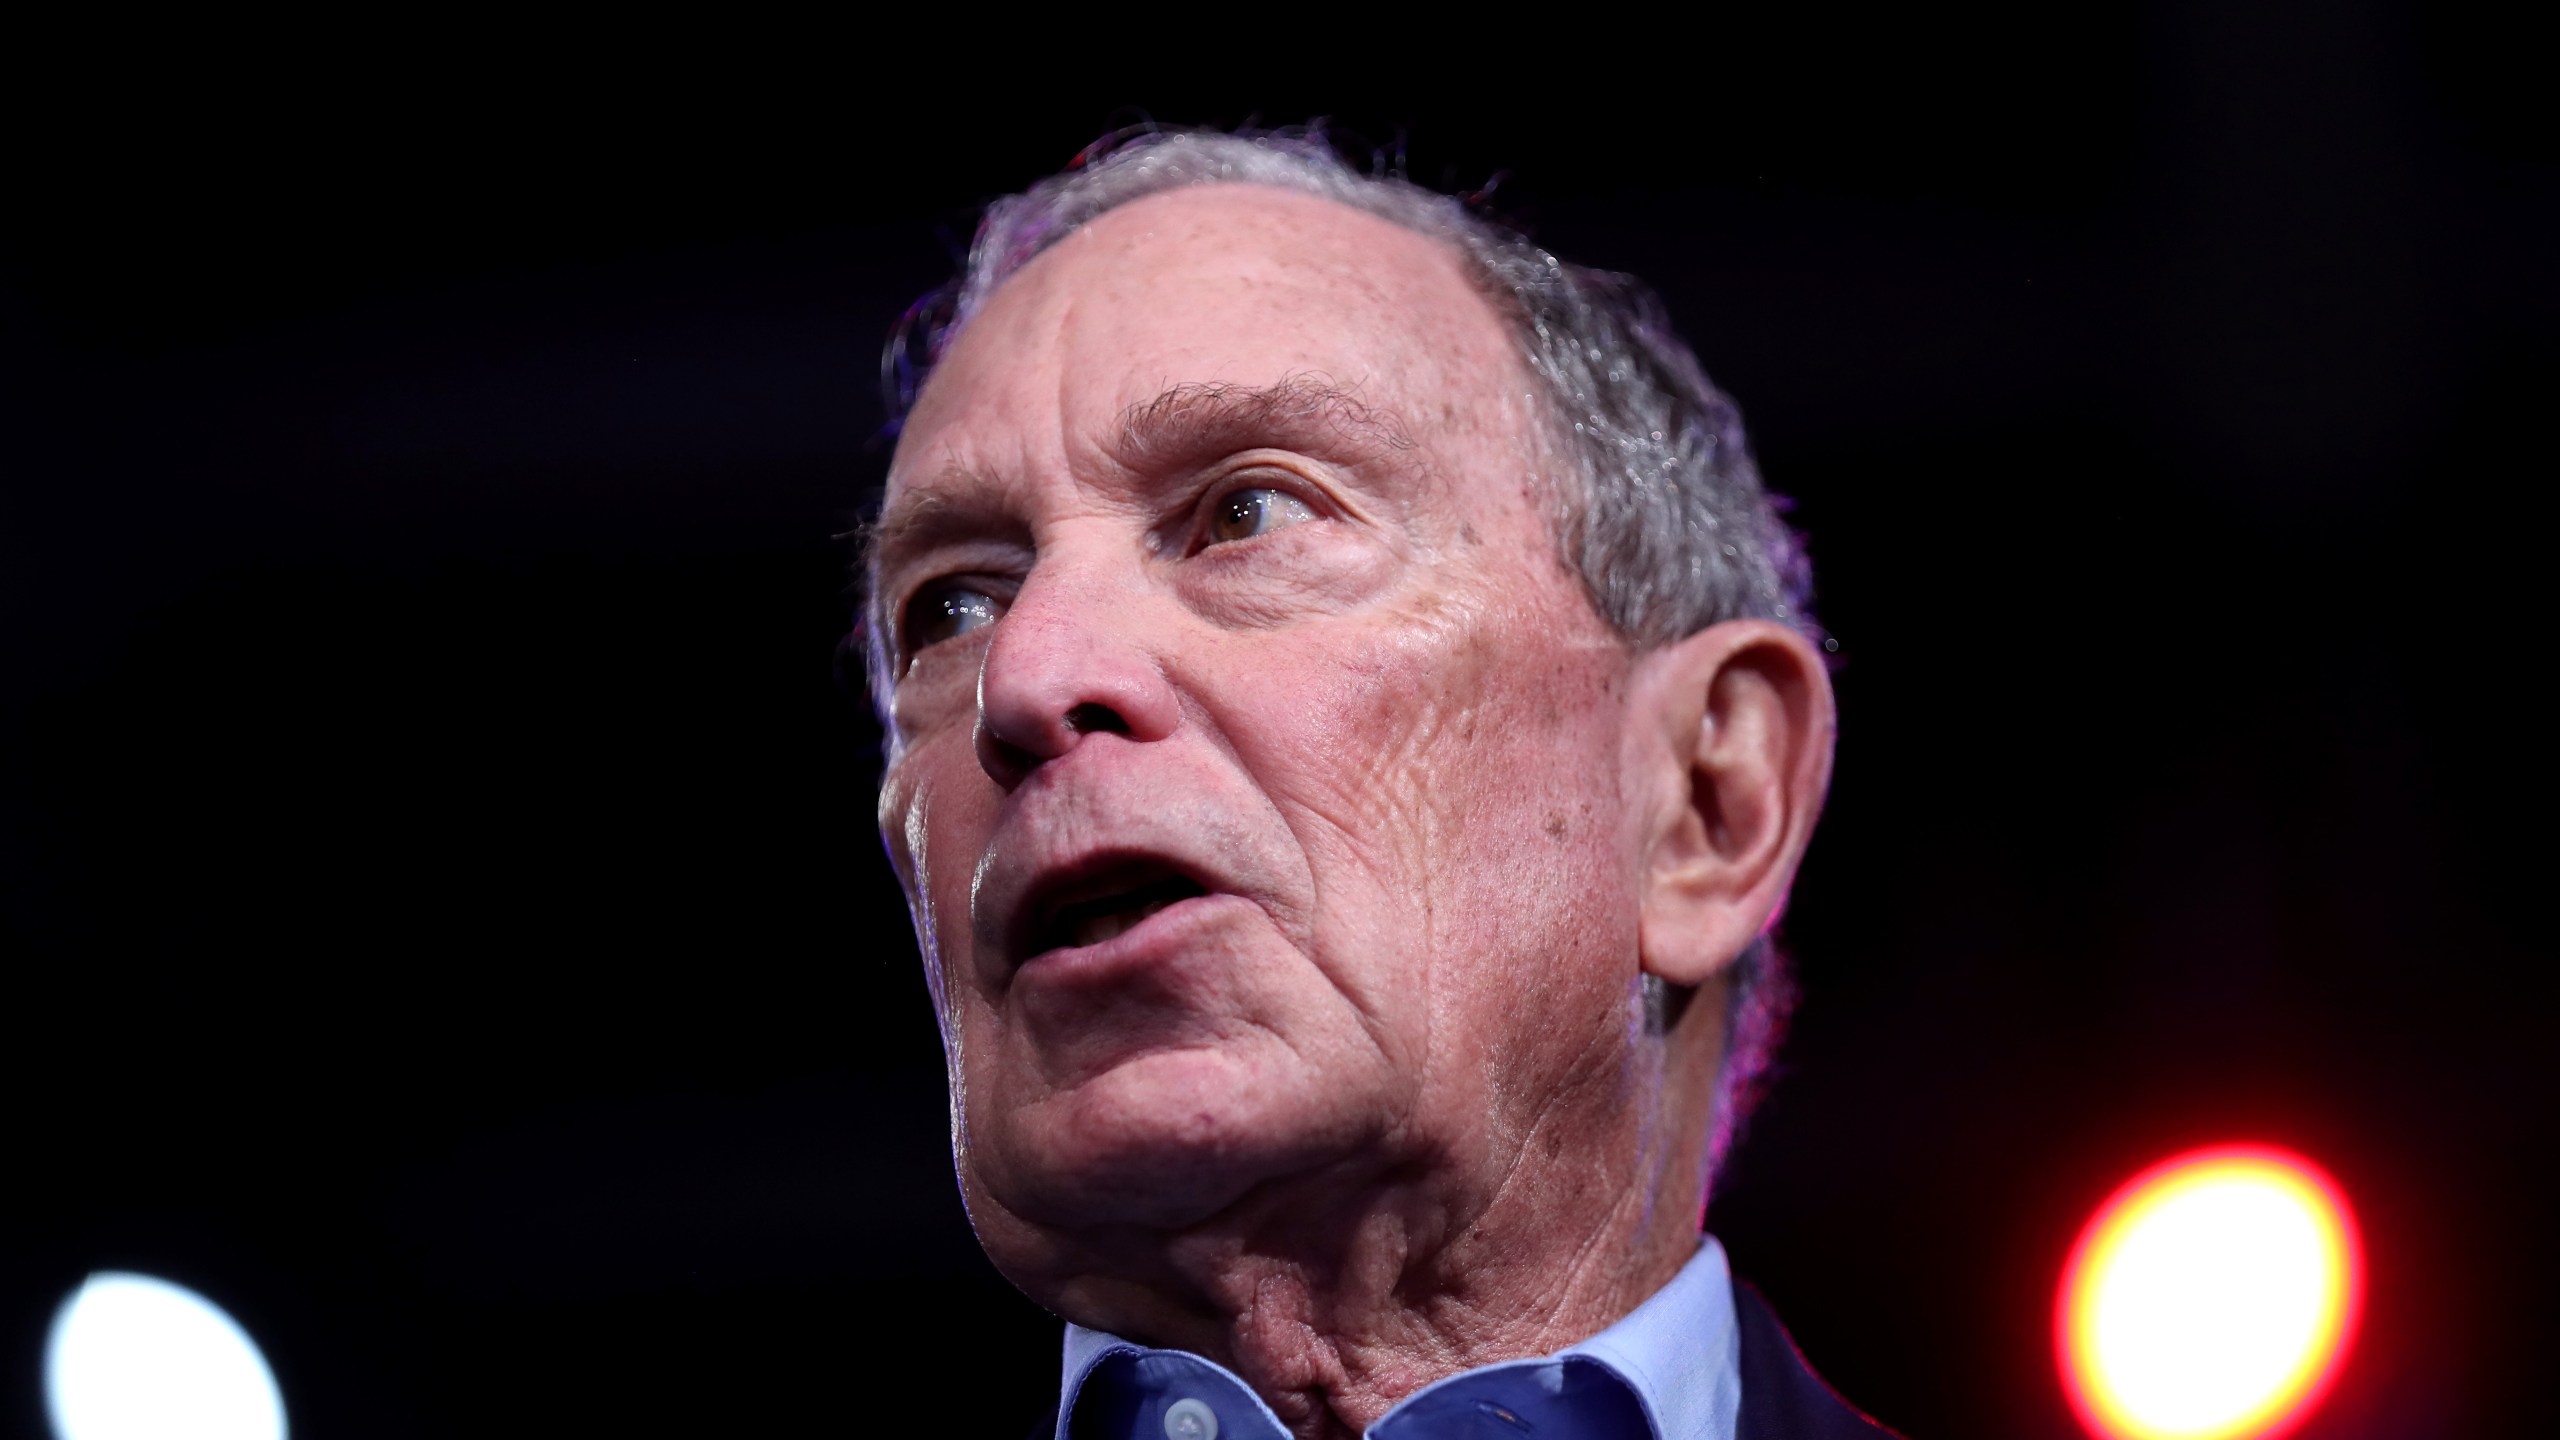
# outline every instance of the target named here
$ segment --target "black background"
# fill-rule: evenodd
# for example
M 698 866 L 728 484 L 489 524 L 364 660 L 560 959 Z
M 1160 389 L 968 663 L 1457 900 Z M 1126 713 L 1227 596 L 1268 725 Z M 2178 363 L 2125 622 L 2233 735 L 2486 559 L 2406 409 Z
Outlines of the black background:
M 1796 500 L 1844 659 L 1839 777 L 1790 922 L 1808 995 L 1782 1081 L 1723 1186 L 1714 1226 L 1844 1392 L 1913 1436 L 2067 1435 L 2048 1339 L 2052 1284 L 2077 1224 L 2120 1178 L 2181 1145 L 2239 1138 L 2293 1145 L 2329 1165 L 2358 1205 L 2372 1259 L 2364 1338 L 2312 1437 L 2524 1434 L 2551 1348 L 2551 950 L 2539 905 L 2554 777 L 2540 712 L 2547 431 L 2560 364 L 2560 137 L 2540 42 L 2490 5 L 2197 4 L 1476 17 L 1425 26 L 1336 13 L 837 16 L 812 29 L 118 31 L 21 37 L 0 288 L 0 1064 L 0 1416 L 39 1429 L 38 1352 L 53 1305 L 91 1268 L 144 1268 L 213 1294 L 266 1345 L 300 1435 L 1018 1432 L 1054 1391 L 1054 1328 L 978 1257 L 950 1183 L 940 1064 L 908 927 L 872 830 L 877 731 L 830 667 L 846 619 L 844 529 L 883 470 L 876 347 L 903 306 L 944 277 L 975 210 L 1126 122 L 1334 121 L 1436 185 L 1482 185 L 1561 254 L 1647 275 L 1752 421 L 1765 471 Z

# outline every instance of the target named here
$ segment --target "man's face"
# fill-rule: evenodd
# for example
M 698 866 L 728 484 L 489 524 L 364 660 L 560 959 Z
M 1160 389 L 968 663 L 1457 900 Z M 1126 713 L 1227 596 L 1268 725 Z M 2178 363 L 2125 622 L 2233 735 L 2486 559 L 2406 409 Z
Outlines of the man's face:
M 953 1070 L 961 1180 L 989 1252 L 1035 1292 L 1060 1236 L 1116 1225 L 1177 1228 L 1316 1178 L 1342 1188 L 1423 1166 L 1496 1176 L 1529 1146 L 1560 1146 L 1575 1120 L 1558 1097 L 1623 1089 L 1634 1028 L 1638 842 L 1620 799 L 1629 657 L 1560 562 L 1538 499 L 1548 461 L 1526 371 L 1504 324 L 1441 243 L 1314 196 L 1218 185 L 1162 194 L 1105 214 L 1011 278 L 957 338 L 908 423 L 892 470 L 877 578 L 897 675 L 880 825 L 912 906 Z

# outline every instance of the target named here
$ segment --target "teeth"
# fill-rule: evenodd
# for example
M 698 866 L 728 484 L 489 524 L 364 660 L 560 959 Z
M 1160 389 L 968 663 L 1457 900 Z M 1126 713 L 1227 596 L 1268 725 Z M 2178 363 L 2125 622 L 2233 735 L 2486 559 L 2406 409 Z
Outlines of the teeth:
M 1170 896 L 1150 900 L 1138 905 L 1084 918 L 1075 927 L 1073 942 L 1078 946 L 1090 946 L 1115 938 L 1177 901 Z

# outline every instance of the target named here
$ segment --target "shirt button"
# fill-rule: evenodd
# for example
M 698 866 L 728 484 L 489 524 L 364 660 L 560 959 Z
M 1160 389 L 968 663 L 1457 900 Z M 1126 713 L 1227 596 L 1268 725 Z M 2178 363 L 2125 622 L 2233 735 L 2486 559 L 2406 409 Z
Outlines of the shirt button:
M 1219 1432 L 1219 1423 L 1215 1412 L 1199 1399 L 1185 1398 L 1175 1402 L 1167 1408 L 1162 1423 L 1166 1440 L 1215 1440 Z

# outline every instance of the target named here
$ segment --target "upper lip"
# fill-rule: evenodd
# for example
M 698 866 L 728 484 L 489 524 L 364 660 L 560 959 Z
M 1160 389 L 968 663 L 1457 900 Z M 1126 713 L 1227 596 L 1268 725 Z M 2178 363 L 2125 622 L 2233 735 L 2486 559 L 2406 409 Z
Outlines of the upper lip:
M 1213 877 L 1181 859 L 1145 849 L 1097 849 L 1035 870 L 1014 898 L 1002 907 L 1004 952 L 1009 966 L 1017 966 L 1050 949 L 1073 942 L 1067 928 L 1079 907 L 1162 885 L 1187 886 L 1204 895 L 1221 889 Z

